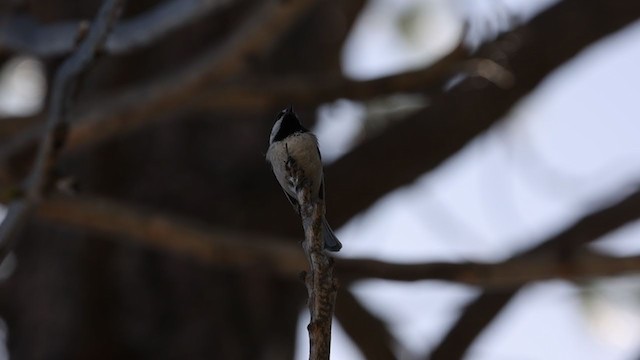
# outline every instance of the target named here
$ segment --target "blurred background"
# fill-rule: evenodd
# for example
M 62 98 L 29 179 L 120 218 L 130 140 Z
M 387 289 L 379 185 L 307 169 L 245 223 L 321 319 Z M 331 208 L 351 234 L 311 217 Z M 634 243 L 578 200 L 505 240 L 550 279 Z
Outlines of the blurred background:
M 640 2 L 633 0 L 345 0 L 341 1 L 130 0 L 67 103 L 69 128 L 50 179 L 53 184 L 14 238 L 0 240 L 9 252 L 0 265 L 0 359 L 304 359 L 308 357 L 306 290 L 296 274 L 306 266 L 299 243 L 303 230 L 263 159 L 276 113 L 290 104 L 319 138 L 327 185 L 327 217 L 344 245 L 336 260 L 339 289 L 333 330 L 332 359 L 640 359 L 640 190 L 640 109 L 638 105 L 640 77 Z M 75 49 L 82 30 L 97 14 L 101 1 L 37 0 L 5 0 L 0 3 L 0 217 L 21 197 L 44 131 L 56 70 Z

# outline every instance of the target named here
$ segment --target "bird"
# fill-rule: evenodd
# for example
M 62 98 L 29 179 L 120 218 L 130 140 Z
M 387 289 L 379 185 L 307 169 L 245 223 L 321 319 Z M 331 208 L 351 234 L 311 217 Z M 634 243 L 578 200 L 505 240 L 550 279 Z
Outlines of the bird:
M 266 159 L 270 164 L 274 174 L 280 186 L 283 190 L 287 198 L 298 214 L 300 210 L 297 198 L 297 192 L 294 186 L 288 179 L 287 163 L 291 158 L 301 170 L 311 189 L 311 195 L 314 201 L 319 199 L 324 200 L 325 194 L 324 176 L 320 153 L 316 136 L 303 126 L 290 105 L 279 113 L 272 128 L 269 140 L 269 145 L 266 155 Z M 322 225 L 322 234 L 324 242 L 324 248 L 329 251 L 337 252 L 342 248 L 342 244 L 336 237 L 323 214 Z

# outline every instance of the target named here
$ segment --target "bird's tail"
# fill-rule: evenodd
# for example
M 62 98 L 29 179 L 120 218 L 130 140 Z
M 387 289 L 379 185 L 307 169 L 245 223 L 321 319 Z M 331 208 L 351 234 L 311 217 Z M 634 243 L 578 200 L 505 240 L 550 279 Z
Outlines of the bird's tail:
M 323 233 L 324 245 L 325 249 L 331 251 L 335 252 L 339 251 L 342 247 L 342 245 L 333 232 L 326 219 L 323 217 Z

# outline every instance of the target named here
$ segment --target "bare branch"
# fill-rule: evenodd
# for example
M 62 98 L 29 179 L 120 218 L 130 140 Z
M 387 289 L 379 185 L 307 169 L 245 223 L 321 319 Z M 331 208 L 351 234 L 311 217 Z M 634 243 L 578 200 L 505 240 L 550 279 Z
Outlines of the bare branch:
M 577 252 L 568 259 L 564 259 L 555 252 L 548 251 L 537 256 L 529 255 L 512 259 L 497 263 L 476 263 L 472 262 L 458 263 L 439 263 L 399 264 L 367 259 L 342 259 L 336 262 L 336 270 L 345 281 L 350 281 L 367 278 L 375 278 L 399 281 L 440 280 L 481 287 L 490 290 L 514 288 L 530 282 L 555 279 L 578 280 L 586 278 L 612 276 L 635 273 L 640 273 L 640 256 L 620 257 L 608 256 L 587 251 Z
M 519 289 L 509 290 L 491 292 L 484 292 L 475 299 L 465 306 L 463 314 L 453 326 L 440 343 L 432 352 L 425 357 L 427 359 L 444 360 L 453 359 L 462 359 L 467 351 L 469 346 L 474 340 L 489 323 L 494 318 L 499 314 L 515 295 Z
M 214 11 L 229 5 L 232 0 L 169 0 L 134 18 L 119 22 L 113 29 L 107 38 L 103 48 L 105 52 L 112 54 L 118 54 L 131 51 L 156 41 L 171 32 L 204 17 Z M 6 18 L 0 25 L 0 49 L 25 53 L 44 58 L 68 54 L 74 49 L 76 37 L 81 20 L 50 24 L 40 24 L 27 15 Z
M 62 63 L 56 74 L 54 79 L 45 133 L 40 146 L 32 171 L 27 180 L 26 189 L 24 196 L 11 202 L 8 208 L 7 221 L 3 221 L 0 225 L 0 263 L 9 252 L 16 234 L 25 222 L 27 217 L 44 195 L 51 180 L 52 168 L 65 141 L 68 122 L 68 108 L 78 76 L 82 72 L 87 68 L 101 46 L 113 24 L 119 14 L 123 0 L 106 0 L 97 14 L 95 22 L 90 31 L 72 55 Z

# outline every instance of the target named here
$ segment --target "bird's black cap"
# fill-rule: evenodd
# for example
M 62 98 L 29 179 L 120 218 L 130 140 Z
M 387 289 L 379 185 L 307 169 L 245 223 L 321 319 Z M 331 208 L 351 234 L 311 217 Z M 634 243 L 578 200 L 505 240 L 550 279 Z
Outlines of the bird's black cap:
M 279 127 L 272 141 L 280 141 L 292 134 L 297 133 L 308 132 L 308 130 L 302 126 L 291 105 L 279 113 L 276 121 L 281 120 Z

